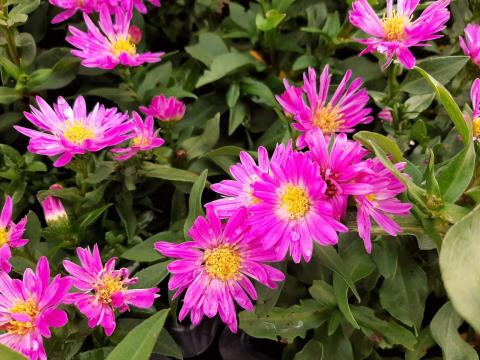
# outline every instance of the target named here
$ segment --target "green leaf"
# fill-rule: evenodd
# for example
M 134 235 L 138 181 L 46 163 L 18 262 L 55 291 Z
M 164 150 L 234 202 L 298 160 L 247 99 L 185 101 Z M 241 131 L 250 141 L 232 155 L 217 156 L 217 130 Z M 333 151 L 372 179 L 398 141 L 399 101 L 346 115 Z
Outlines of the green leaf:
M 174 168 L 166 165 L 160 165 L 149 162 L 144 162 L 142 167 L 139 173 L 141 176 L 161 179 L 165 180 L 185 182 L 193 183 L 198 179 L 199 175 L 190 171 L 181 169 Z
M 169 313 L 169 309 L 163 309 L 140 324 L 127 334 L 123 340 L 118 344 L 108 356 L 105 360 L 123 360 L 127 359 L 132 360 L 149 360 L 157 339 L 164 325 L 166 319 Z
M 138 282 L 129 288 L 136 289 L 141 289 L 155 287 L 163 280 L 168 276 L 168 271 L 166 268 L 169 262 L 160 262 L 162 263 L 155 264 L 141 270 L 133 275 L 138 278 Z
M 437 180 L 435 176 L 435 159 L 433 151 L 430 149 L 428 149 L 429 159 L 426 175 L 426 186 L 427 196 L 434 196 L 439 198 L 437 199 L 441 199 L 442 197 L 439 185 Z
M 259 30 L 264 31 L 269 31 L 275 29 L 282 21 L 286 17 L 286 13 L 281 13 L 275 9 L 271 9 L 266 12 L 264 17 L 260 12 L 256 16 L 256 26 Z
M 129 242 L 132 241 L 136 231 L 137 225 L 137 221 L 135 213 L 133 210 L 133 200 L 131 192 L 125 190 L 116 194 L 116 203 L 115 207 L 125 229 Z
M 97 349 L 80 353 L 73 359 L 75 360 L 104 360 L 113 349 L 113 347 L 105 347 Z
M 237 103 L 234 107 L 230 109 L 229 116 L 228 135 L 231 136 L 235 131 L 244 121 L 247 117 L 247 108 L 244 104 L 240 102 L 241 103 Z
M 352 313 L 366 335 L 372 338 L 376 339 L 376 341 L 381 348 L 390 348 L 396 345 L 402 345 L 407 349 L 412 350 L 417 341 L 414 335 L 407 329 L 393 321 L 387 321 L 377 318 L 373 310 L 369 308 L 356 306 L 352 306 Z
M 240 53 L 232 52 L 219 55 L 214 58 L 209 69 L 210 70 L 205 70 L 204 74 L 200 77 L 196 85 L 196 89 L 197 88 L 218 80 L 241 70 L 246 67 L 256 65 L 256 61 L 250 56 L 246 54 Z
M 418 341 L 413 350 L 407 352 L 404 360 L 420 360 L 424 358 L 427 352 L 427 350 L 435 345 L 435 342 L 432 336 L 429 328 L 424 328 L 420 333 L 418 337 Z
M 348 300 L 348 287 L 345 282 L 338 274 L 333 274 L 333 286 L 336 302 L 339 309 L 346 319 L 354 328 L 359 329 L 360 327 L 357 322 L 351 311 Z
M 182 351 L 171 336 L 166 329 L 163 329 L 158 337 L 153 353 L 159 354 L 181 360 L 183 359 Z
M 258 316 L 253 312 L 242 311 L 239 315 L 240 328 L 251 336 L 258 338 L 264 338 L 273 340 L 277 340 L 277 336 L 289 342 L 293 342 L 296 337 L 304 338 L 306 334 L 307 330 L 317 328 L 329 319 L 330 309 L 319 308 L 317 302 L 305 302 L 300 305 L 295 305 L 287 309 L 280 308 L 276 307 L 271 310 L 269 314 Z
M 325 281 L 321 280 L 314 280 L 312 285 L 309 289 L 309 292 L 313 299 L 314 299 L 320 304 L 328 308 L 334 308 L 336 305 L 336 299 L 334 293 L 333 287 Z
M 197 217 L 204 215 L 202 203 L 202 197 L 203 191 L 205 187 L 208 171 L 206 168 L 198 178 L 193 185 L 190 193 L 189 202 L 189 212 L 186 220 L 184 226 L 184 237 L 187 238 L 188 236 L 188 232 Z
M 199 157 L 203 155 L 208 151 L 212 149 L 217 143 L 219 139 L 220 133 L 220 115 L 218 112 L 214 117 L 208 120 L 206 124 L 203 132 L 201 135 L 192 137 L 184 141 L 181 145 L 187 152 L 188 159 L 193 159 Z
M 480 243 L 479 239 L 480 229 L 480 205 L 476 209 L 459 221 L 449 229 L 443 241 L 440 256 L 440 267 L 445 288 L 456 311 L 464 318 L 478 331 L 480 331 L 480 281 L 480 263 L 478 260 L 478 254 L 480 254 Z
M 137 89 L 137 92 L 140 97 L 143 97 L 147 92 L 149 90 L 161 84 L 167 84 L 171 76 L 172 72 L 172 62 L 168 62 L 157 66 L 152 69 L 148 71 L 144 79 Z
M 434 57 L 418 61 L 417 66 L 420 67 L 437 79 L 439 83 L 444 84 L 448 83 L 465 65 L 469 60 L 469 58 L 465 56 L 447 56 L 445 57 Z M 415 73 L 410 71 L 401 85 L 401 90 L 416 95 L 420 95 L 430 93 L 431 89 L 422 77 Z
M 322 343 L 317 340 L 312 339 L 305 345 L 301 351 L 296 354 L 295 355 L 294 360 L 311 360 L 313 359 L 320 360 L 324 359 L 324 351 Z
M 230 109 L 234 107 L 237 103 L 239 99 L 240 95 L 240 87 L 238 83 L 239 82 L 233 82 L 230 86 L 227 92 L 226 97 L 227 104 Z
M 80 219 L 79 229 L 84 230 L 95 222 L 112 204 L 107 204 L 103 206 L 88 213 Z
M 317 258 L 320 263 L 324 266 L 328 268 L 336 273 L 341 276 L 348 286 L 352 291 L 358 300 L 360 301 L 360 297 L 357 291 L 349 272 L 349 269 L 342 259 L 335 250 L 334 248 L 330 247 L 326 247 L 315 244 L 315 247 L 313 257 Z
M 204 63 L 207 67 L 211 67 L 214 59 L 220 55 L 228 53 L 228 49 L 224 42 L 220 36 L 214 33 L 201 33 L 199 36 L 199 42 L 195 45 L 185 47 L 186 52 L 196 59 Z
M 462 339 L 459 334 L 457 329 L 463 322 L 453 308 L 451 303 L 447 302 L 436 314 L 430 325 L 430 330 L 433 337 L 442 350 L 445 359 L 477 360 L 479 359 L 479 357 L 475 350 Z
M 257 300 L 255 306 L 255 314 L 260 315 L 268 314 L 272 308 L 276 305 L 284 287 L 286 281 L 281 281 L 283 282 L 278 283 L 276 288 L 273 289 L 259 283 L 256 288 L 257 292 Z M 284 273 L 286 273 L 286 262 L 281 262 L 270 265 L 275 267 Z
M 139 244 L 125 251 L 121 256 L 123 258 L 129 260 L 143 262 L 151 262 L 160 260 L 165 258 L 158 252 L 154 248 L 154 244 L 159 241 L 178 242 L 183 239 L 181 234 L 170 231 L 164 231 L 156 234 L 150 237 Z
M 27 360 L 27 358 L 20 354 L 12 350 L 6 346 L 2 344 L 0 344 L 0 359 L 5 360 Z
M 434 77 L 425 70 L 417 66 L 415 69 L 427 82 L 430 87 L 436 94 L 439 101 L 441 102 L 455 126 L 456 129 L 463 139 L 464 143 L 468 144 L 472 142 L 472 129 L 469 128 L 460 109 L 451 95 L 441 82 Z M 450 66 L 453 57 L 448 57 L 447 60 Z
M 398 264 L 394 276 L 385 279 L 380 289 L 380 302 L 383 308 L 396 318 L 408 326 L 412 326 L 419 330 L 423 319 L 425 307 L 425 303 L 429 290 L 426 273 L 423 270 L 405 250 L 400 247 L 399 252 Z
M 0 89 L 0 104 L 7 105 L 8 105 L 21 98 L 21 95 L 16 92 L 14 88 L 12 88 L 1 86 Z
M 262 82 L 248 77 L 246 78 L 242 78 L 240 85 L 241 85 L 241 94 L 247 94 L 252 95 L 256 97 L 263 103 L 271 107 L 279 107 L 274 96 L 271 89 L 266 85 Z
M 364 131 L 360 131 L 354 135 L 354 139 L 359 141 L 368 148 L 372 149 L 369 143 L 373 142 L 379 146 L 386 153 L 391 155 L 392 159 L 395 163 L 403 161 L 403 156 L 401 151 L 396 142 L 392 139 L 380 134 L 372 132 Z
M 78 59 L 71 57 L 66 57 L 57 62 L 52 69 L 39 69 L 30 74 L 27 86 L 30 91 L 35 92 L 43 90 L 59 89 L 64 87 L 74 80 L 77 74 L 79 66 L 79 62 Z

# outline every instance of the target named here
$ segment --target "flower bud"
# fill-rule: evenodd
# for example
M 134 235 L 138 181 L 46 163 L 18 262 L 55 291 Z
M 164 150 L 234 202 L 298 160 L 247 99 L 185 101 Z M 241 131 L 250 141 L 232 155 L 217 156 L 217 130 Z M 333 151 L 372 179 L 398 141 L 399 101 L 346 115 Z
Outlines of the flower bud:
M 62 203 L 60 199 L 54 196 L 49 195 L 41 203 L 44 213 L 45 219 L 49 227 L 50 226 L 69 226 L 69 221 L 68 216 Z M 55 184 L 50 187 L 50 190 L 57 190 L 62 189 L 62 186 L 58 184 Z

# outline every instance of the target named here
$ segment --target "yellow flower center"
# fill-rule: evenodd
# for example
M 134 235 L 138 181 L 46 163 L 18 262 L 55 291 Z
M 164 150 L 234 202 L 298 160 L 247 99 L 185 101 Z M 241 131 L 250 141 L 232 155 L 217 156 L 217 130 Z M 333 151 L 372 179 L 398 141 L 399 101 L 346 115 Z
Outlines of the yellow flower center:
M 375 194 L 369 194 L 365 196 L 370 202 L 373 202 L 375 199 Z
M 404 39 L 406 35 L 405 30 L 405 26 L 408 21 L 404 16 L 398 16 L 395 11 L 394 11 L 391 17 L 387 17 L 384 14 L 382 21 L 386 39 L 392 41 L 396 41 Z
M 118 58 L 122 53 L 126 53 L 129 55 L 135 55 L 136 53 L 136 46 L 135 44 L 131 42 L 130 37 L 129 35 L 126 39 L 116 39 L 115 41 L 111 42 L 111 50 L 114 56 Z
M 12 320 L 3 327 L 7 332 L 13 334 L 24 335 L 28 333 L 33 330 L 34 326 L 35 325 L 31 322 L 24 322 L 13 320 Z
M 35 318 L 38 314 L 39 313 L 38 304 L 36 300 L 32 298 L 28 299 L 30 300 L 24 301 L 22 300 L 17 302 L 11 309 L 10 307 L 10 312 L 15 313 L 22 313 L 27 315 L 32 318 Z
M 314 125 L 322 130 L 323 133 L 327 135 L 335 133 L 338 129 L 344 122 L 342 115 L 339 108 L 330 104 L 326 106 L 318 108 L 314 115 L 313 120 Z
M 288 212 L 291 219 L 296 220 L 305 216 L 310 208 L 310 202 L 308 196 L 306 192 L 302 187 L 291 185 L 287 185 L 281 200 L 283 208 Z
M 32 298 L 28 299 L 30 300 L 24 301 L 22 300 L 17 302 L 9 311 L 13 313 L 21 313 L 27 315 L 33 320 L 38 316 L 39 312 L 38 305 L 37 301 Z M 9 333 L 24 335 L 30 332 L 34 329 L 34 321 L 21 322 L 23 321 L 12 320 L 2 328 Z
M 78 121 L 74 121 L 73 123 L 67 126 L 63 134 L 64 138 L 70 142 L 76 145 L 81 145 L 86 140 L 93 139 L 95 136 L 94 132 L 90 129 L 86 128 L 82 122 Z
M 146 138 L 140 135 L 132 139 L 132 146 L 147 146 L 149 143 L 148 138 Z
M 473 133 L 474 137 L 479 138 L 480 138 L 480 117 L 475 117 L 472 122 L 473 128 Z
M 6 229 L 2 228 L 0 228 L 0 247 L 8 243 L 8 231 Z
M 226 245 L 221 245 L 215 249 L 207 250 L 205 251 L 204 256 L 205 270 L 211 277 L 226 281 L 231 279 L 237 277 L 240 271 L 242 259 L 238 252 L 232 246 Z
M 104 275 L 97 283 L 95 287 L 96 300 L 105 304 L 110 304 L 112 301 L 111 297 L 114 293 L 125 290 L 119 278 L 108 275 Z

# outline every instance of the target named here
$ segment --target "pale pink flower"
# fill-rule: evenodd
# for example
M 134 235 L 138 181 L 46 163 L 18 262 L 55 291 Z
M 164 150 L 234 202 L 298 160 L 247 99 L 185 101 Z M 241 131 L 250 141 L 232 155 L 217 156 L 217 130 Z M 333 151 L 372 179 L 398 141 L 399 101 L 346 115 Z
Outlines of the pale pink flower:
M 164 95 L 158 95 L 153 98 L 149 107 L 140 106 L 140 110 L 147 115 L 153 116 L 155 118 L 163 122 L 176 121 L 181 120 L 184 116 L 186 109 L 185 104 L 181 101 L 172 96 L 173 97 L 167 97 Z
M 68 224 L 69 221 L 68 216 L 61 200 L 53 195 L 49 195 L 40 203 L 43 209 L 46 222 L 50 226 L 60 226 Z M 63 188 L 60 184 L 54 184 L 48 189 L 53 190 L 59 190 Z

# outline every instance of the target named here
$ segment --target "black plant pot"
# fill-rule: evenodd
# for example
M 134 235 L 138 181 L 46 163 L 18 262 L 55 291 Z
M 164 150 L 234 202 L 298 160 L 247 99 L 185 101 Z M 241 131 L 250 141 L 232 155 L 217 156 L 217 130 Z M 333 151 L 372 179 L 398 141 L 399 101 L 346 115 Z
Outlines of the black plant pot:
M 219 325 L 219 320 L 215 318 L 213 319 L 204 319 L 198 326 L 188 325 L 172 325 L 169 331 L 171 335 L 181 349 L 184 358 L 191 358 L 200 355 L 208 349 L 215 339 Z
M 235 335 L 227 328 L 225 328 L 220 337 L 219 342 L 219 351 L 223 360 L 271 360 L 278 359 L 281 353 L 281 347 L 277 342 L 266 340 L 261 340 L 254 343 L 252 338 L 240 330 Z

